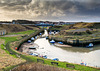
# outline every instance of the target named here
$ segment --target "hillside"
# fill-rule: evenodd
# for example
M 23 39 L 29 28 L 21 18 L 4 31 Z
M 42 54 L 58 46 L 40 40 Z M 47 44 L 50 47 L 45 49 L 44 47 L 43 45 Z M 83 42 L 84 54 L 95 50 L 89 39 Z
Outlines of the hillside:
M 100 28 L 100 23 L 79 23 L 75 24 L 67 26 L 67 28 L 71 29 L 84 28 Z
M 36 63 L 32 63 L 28 64 L 25 64 L 18 67 L 12 70 L 13 71 L 75 71 L 73 70 L 69 70 L 55 67 L 47 65 L 40 64 Z
M 23 25 L 15 24 L 8 24 L 10 25 L 6 24 L 0 24 L 0 29 L 6 29 L 7 31 L 7 33 L 16 32 L 18 32 L 30 30 L 36 30 L 41 29 L 37 27 L 32 25 L 32 26 Z

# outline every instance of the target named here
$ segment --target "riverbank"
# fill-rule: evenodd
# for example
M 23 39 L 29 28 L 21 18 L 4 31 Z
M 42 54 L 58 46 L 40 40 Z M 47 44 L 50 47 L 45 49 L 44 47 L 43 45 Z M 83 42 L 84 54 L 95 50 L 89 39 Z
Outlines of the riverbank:
M 86 47 L 88 45 L 90 44 L 88 43 L 99 44 L 100 43 L 100 39 L 91 39 L 89 40 L 85 39 L 87 40 L 75 39 L 70 39 L 70 37 L 64 37 L 52 36 L 50 34 L 49 39 L 50 40 L 55 40 L 57 42 L 62 42 L 67 45 L 77 46 Z
M 7 44 L 8 42 L 12 40 L 16 40 L 17 37 L 0 37 L 0 71 L 1 71 L 2 68 L 2 70 L 6 67 L 7 67 L 19 64 L 24 62 L 27 61 L 21 58 L 19 58 L 15 55 L 10 54 L 10 52 L 6 50 L 6 47 L 2 44 Z M 7 40 L 8 39 L 10 40 Z
M 63 44 L 55 43 L 54 45 L 58 47 L 65 47 L 69 48 L 73 46 Z
M 93 43 L 95 45 L 100 43 L 100 35 L 99 37 L 100 33 L 100 26 L 99 28 L 100 24 L 100 23 L 78 23 L 76 24 L 68 25 L 60 26 L 56 26 L 52 27 L 48 30 L 49 34 L 49 40 L 55 40 L 57 42 L 63 42 L 64 44 L 68 44 L 74 46 L 85 47 L 89 45 L 91 43 Z
M 21 58 L 19 54 L 13 51 L 13 46 L 14 48 L 16 43 L 12 44 L 12 42 L 18 41 L 23 39 L 22 35 L 23 36 L 27 34 L 30 34 L 36 32 L 33 30 L 34 31 L 30 30 L 28 31 L 21 32 L 15 33 L 10 33 L 10 35 L 1 36 L 0 39 L 0 52 L 1 50 L 0 55 L 0 71 L 3 70 L 4 71 L 8 70 L 6 71 L 10 70 L 10 66 L 12 68 L 17 65 L 21 63 L 25 63 L 26 61 L 26 59 Z M 18 34 L 16 36 L 12 36 L 11 34 Z M 29 31 L 30 31 L 30 32 L 29 33 Z M 20 34 L 21 34 L 21 35 L 20 36 Z M 14 65 L 14 66 L 13 67 L 13 65 Z

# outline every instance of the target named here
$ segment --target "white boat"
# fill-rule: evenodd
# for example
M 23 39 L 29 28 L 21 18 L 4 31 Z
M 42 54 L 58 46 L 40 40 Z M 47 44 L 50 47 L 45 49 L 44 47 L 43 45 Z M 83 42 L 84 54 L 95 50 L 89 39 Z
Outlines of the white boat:
M 31 40 L 34 41 L 34 38 L 32 36 Z
M 50 43 L 55 43 L 55 41 L 53 40 L 51 40 Z

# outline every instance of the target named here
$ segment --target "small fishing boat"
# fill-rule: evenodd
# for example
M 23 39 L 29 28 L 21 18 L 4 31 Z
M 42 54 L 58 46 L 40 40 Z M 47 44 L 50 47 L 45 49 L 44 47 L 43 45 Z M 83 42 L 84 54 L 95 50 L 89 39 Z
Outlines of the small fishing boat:
M 63 44 L 63 42 L 58 42 L 59 44 Z
M 45 38 L 48 39 L 48 37 Z
M 34 41 L 34 38 L 32 36 L 31 40 Z
M 37 56 L 39 55 L 37 53 L 33 53 L 30 55 Z
M 35 39 L 37 39 L 37 36 L 35 36 Z
M 29 49 L 36 49 L 36 47 L 29 47 Z
M 55 61 L 59 61 L 59 59 L 57 58 L 52 59 Z
M 91 43 L 87 46 L 85 47 L 89 47 L 87 48 L 92 47 L 93 47 L 93 43 Z
M 31 40 L 28 40 L 28 43 L 31 43 Z
M 87 64 L 83 62 L 79 64 L 84 65 L 86 66 Z
M 42 35 L 42 33 L 39 34 Z
M 46 59 L 47 59 L 47 58 L 46 54 L 45 56 L 42 57 Z
M 53 40 L 51 40 L 50 43 L 54 44 L 56 42 Z

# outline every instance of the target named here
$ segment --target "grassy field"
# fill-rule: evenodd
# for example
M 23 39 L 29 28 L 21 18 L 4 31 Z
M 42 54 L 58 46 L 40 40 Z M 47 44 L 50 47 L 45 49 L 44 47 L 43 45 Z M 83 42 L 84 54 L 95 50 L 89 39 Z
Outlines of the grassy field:
M 40 28 L 32 25 L 32 26 L 25 25 L 15 24 L 8 24 L 10 25 L 4 24 L 0 24 L 0 29 L 5 29 L 7 32 L 7 34 L 15 32 L 15 33 L 24 31 L 33 30 L 39 30 Z
M 45 65 L 37 63 L 28 63 L 30 64 L 26 64 L 19 66 L 21 67 L 16 68 L 13 70 L 11 71 L 25 71 L 23 70 L 30 71 L 34 71 L 32 70 L 37 71 L 70 71 L 72 70 L 68 70 L 64 69 L 51 66 L 47 65 Z
M 0 44 L 1 42 L 0 47 L 0 69 L 10 66 L 19 64 L 23 62 L 25 62 L 25 60 L 21 58 L 17 58 L 15 55 L 11 55 L 5 48 L 6 47 L 1 44 L 5 44 L 9 41 L 13 40 L 17 40 L 17 38 L 15 37 L 9 37 L 11 38 L 7 37 L 5 38 L 1 37 L 3 38 L 0 37 Z
M 31 33 L 33 33 L 37 30 L 29 30 L 27 31 L 20 32 L 14 33 L 10 33 L 7 35 L 13 35 L 22 34 L 26 35 L 24 34 L 29 35 Z
M 57 35 L 52 35 L 50 36 L 62 38 L 65 37 L 71 37 L 68 39 L 77 40 L 75 39 L 83 40 L 87 40 L 96 39 L 100 39 L 100 35 L 99 37 L 100 33 L 100 23 L 79 23 L 70 25 L 59 26 L 55 26 L 49 29 L 50 30 L 60 30 L 60 33 Z M 85 31 L 83 31 L 81 30 L 85 30 Z M 84 29 L 88 29 L 86 30 Z
M 24 62 L 27 61 L 21 58 L 19 58 L 15 55 L 10 54 L 10 53 L 6 48 L 5 50 L 6 47 L 5 46 L 8 42 L 13 41 L 17 41 L 21 39 L 23 37 L 19 36 L 14 36 L 16 37 L 0 37 L 0 69 L 14 65 L 16 65 Z M 15 34 L 21 34 L 25 35 L 26 34 L 30 34 L 35 32 L 35 30 L 27 30 L 29 31 L 25 31 L 16 33 L 10 33 L 10 35 Z M 3 44 L 4 44 L 4 45 L 3 46 Z

